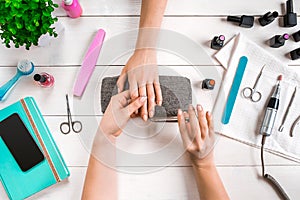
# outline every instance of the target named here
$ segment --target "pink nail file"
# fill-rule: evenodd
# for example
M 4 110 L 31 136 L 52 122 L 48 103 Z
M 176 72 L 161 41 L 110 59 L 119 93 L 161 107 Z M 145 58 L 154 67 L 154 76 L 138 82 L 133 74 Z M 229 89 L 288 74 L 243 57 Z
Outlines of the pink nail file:
M 90 46 L 85 56 L 80 70 L 75 83 L 73 91 L 73 95 L 76 96 L 81 97 L 95 68 L 98 59 L 102 46 L 105 36 L 105 32 L 103 29 L 99 29 Z

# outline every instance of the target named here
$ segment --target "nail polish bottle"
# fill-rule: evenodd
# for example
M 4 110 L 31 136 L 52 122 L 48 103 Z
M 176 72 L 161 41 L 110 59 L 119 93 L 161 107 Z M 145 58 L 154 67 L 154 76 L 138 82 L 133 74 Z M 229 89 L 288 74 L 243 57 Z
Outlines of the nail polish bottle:
M 205 79 L 204 81 L 203 79 L 202 85 L 202 89 L 213 90 L 215 85 L 215 80 L 213 79 Z
M 68 16 L 72 18 L 76 18 L 80 17 L 82 13 L 82 9 L 80 4 L 79 4 L 78 0 L 63 0 L 62 2 L 62 6 L 67 13 Z
M 296 32 L 292 35 L 295 41 L 295 42 L 299 42 L 300 40 L 300 31 L 298 31 Z
M 225 37 L 224 35 L 219 35 L 221 36 L 215 36 L 211 42 L 211 48 L 217 50 L 221 49 L 224 45 Z
M 54 84 L 54 77 L 51 75 L 47 73 L 43 72 L 39 74 L 35 74 L 34 76 L 34 80 L 42 87 L 52 87 Z
M 277 11 L 272 12 L 274 13 L 268 12 L 259 18 L 258 20 L 261 26 L 265 26 L 273 22 L 279 15 Z
M 293 27 L 297 25 L 297 13 L 294 13 L 294 9 L 293 0 L 287 0 L 286 5 L 286 15 L 284 15 L 284 27 Z
M 290 55 L 292 60 L 296 60 L 300 58 L 300 48 L 296 49 L 290 52 Z
M 254 23 L 254 16 L 250 16 L 242 15 L 241 17 L 237 16 L 229 16 L 227 17 L 227 21 L 231 22 L 235 22 L 240 24 L 238 25 L 241 27 L 249 28 L 253 27 Z
M 289 34 L 285 33 L 287 34 L 279 35 L 275 35 L 274 37 L 270 39 L 270 46 L 274 48 L 278 48 L 284 45 L 286 40 L 290 39 L 289 38 Z

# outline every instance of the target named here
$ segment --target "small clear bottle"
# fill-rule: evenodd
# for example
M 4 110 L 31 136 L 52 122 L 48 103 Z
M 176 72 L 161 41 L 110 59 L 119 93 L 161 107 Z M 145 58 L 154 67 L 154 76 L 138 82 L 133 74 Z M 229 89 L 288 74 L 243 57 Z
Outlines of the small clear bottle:
M 34 76 L 34 80 L 42 87 L 51 87 L 53 86 L 55 81 L 53 76 L 47 73 L 43 72 L 39 74 L 35 74 Z

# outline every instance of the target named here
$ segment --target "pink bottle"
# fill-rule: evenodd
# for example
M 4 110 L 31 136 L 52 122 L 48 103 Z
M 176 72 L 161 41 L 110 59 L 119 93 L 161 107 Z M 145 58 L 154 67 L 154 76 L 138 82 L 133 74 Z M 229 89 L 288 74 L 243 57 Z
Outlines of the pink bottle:
M 82 9 L 78 1 L 79 0 L 63 0 L 62 2 L 62 6 L 67 13 L 68 16 L 72 18 L 76 18 L 80 17 L 82 13 Z
M 54 77 L 51 75 L 47 73 L 43 72 L 39 74 L 35 74 L 34 76 L 34 80 L 42 87 L 52 87 L 54 84 Z

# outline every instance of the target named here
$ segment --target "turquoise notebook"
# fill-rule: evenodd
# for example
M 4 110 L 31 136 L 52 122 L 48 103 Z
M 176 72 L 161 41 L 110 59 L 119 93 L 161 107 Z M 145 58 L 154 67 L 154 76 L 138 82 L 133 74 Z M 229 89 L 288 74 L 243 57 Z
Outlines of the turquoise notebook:
M 26 198 L 48 187 L 61 181 L 70 175 L 67 167 L 40 112 L 33 98 L 27 97 L 14 104 L 7 107 L 0 111 L 0 179 L 6 191 L 9 198 L 13 200 L 18 200 Z

